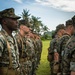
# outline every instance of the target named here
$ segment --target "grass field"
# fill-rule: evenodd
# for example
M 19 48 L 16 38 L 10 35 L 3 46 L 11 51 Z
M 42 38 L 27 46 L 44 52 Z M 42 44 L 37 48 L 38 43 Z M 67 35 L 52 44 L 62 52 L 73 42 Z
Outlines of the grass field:
M 43 45 L 41 58 L 40 64 L 38 70 L 36 71 L 36 75 L 50 75 L 50 71 L 49 62 L 47 60 L 47 56 L 48 50 L 47 50 L 49 46 L 49 42 L 51 41 L 42 41 Z

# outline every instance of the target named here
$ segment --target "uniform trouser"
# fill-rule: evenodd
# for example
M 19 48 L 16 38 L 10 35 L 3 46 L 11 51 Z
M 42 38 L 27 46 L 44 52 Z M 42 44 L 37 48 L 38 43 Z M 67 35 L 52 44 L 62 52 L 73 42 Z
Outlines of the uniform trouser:
M 28 66 L 27 63 L 28 65 L 27 60 L 24 59 L 26 58 L 20 58 L 21 69 L 23 74 L 24 75 L 28 75 Z
M 53 63 L 51 61 L 50 65 L 51 71 L 51 75 L 53 75 Z
M 50 75 L 57 75 L 57 73 L 54 73 L 54 69 L 52 68 L 54 68 L 53 64 L 54 66 L 53 60 L 51 63 L 50 61 L 50 66 L 51 70 L 49 71 L 51 71 Z
M 5 67 L 0 67 L 0 75 L 21 75 L 20 72 L 21 71 L 16 69 Z
M 36 63 L 32 62 L 32 75 L 34 74 L 35 70 L 35 64 Z

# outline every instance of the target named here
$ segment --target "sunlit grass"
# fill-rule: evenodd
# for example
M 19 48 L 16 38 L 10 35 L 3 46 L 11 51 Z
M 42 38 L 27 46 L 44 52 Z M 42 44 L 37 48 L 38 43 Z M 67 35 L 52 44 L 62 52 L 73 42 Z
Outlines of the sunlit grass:
M 47 56 L 48 50 L 47 50 L 49 46 L 50 41 L 42 41 L 43 45 L 42 53 L 41 58 L 40 64 L 38 70 L 36 71 L 36 75 L 50 75 L 50 71 L 49 62 L 47 60 Z

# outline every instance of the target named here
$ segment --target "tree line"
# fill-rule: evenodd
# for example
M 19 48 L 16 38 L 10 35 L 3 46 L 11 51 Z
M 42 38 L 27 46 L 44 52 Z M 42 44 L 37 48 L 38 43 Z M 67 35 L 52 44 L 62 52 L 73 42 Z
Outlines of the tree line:
M 21 20 L 23 20 L 24 21 L 25 19 L 25 22 L 27 25 L 31 27 L 32 31 L 36 33 L 41 36 L 42 39 L 46 39 L 51 37 L 50 36 L 49 34 L 45 34 L 49 31 L 49 29 L 46 24 L 45 26 L 40 19 L 42 18 L 38 17 L 37 17 L 33 15 L 31 15 L 28 9 L 23 9 L 23 11 L 20 16 L 21 16 Z M 1 29 L 1 25 L 0 27 Z

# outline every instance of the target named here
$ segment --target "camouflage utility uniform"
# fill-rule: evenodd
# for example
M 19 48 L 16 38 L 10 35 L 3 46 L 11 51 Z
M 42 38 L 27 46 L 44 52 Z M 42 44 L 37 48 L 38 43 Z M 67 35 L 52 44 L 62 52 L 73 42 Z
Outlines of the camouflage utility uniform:
M 17 44 L 15 39 L 8 35 L 6 31 L 2 29 L 0 33 L 0 74 L 3 75 L 17 75 L 15 74 L 20 75 L 17 73 L 20 73 L 16 71 L 19 69 L 19 54 Z
M 69 40 L 66 45 L 65 49 L 64 50 L 64 56 L 63 61 L 64 59 L 63 64 L 64 64 L 63 69 L 64 67 L 63 71 L 63 75 L 70 75 L 71 70 L 72 71 L 75 71 L 75 33 Z
M 70 37 L 70 35 L 68 35 L 67 33 L 65 34 L 59 39 L 58 44 L 58 50 L 57 48 L 59 55 L 59 67 L 61 73 L 63 70 L 63 62 L 62 64 L 63 60 L 64 50 L 66 44 Z
M 27 57 L 29 64 L 29 75 L 33 74 L 33 70 L 32 72 L 33 68 L 33 65 L 32 65 L 34 61 L 35 54 L 34 47 L 32 40 L 30 38 L 26 38 L 26 51 Z
M 47 58 L 50 63 L 51 70 L 51 74 L 53 74 L 53 70 L 54 58 L 54 51 L 57 50 L 57 44 L 58 38 L 53 38 L 55 39 L 52 39 L 50 43 L 50 47 L 48 49 L 48 57 Z
M 23 37 L 19 34 L 21 33 L 19 33 L 15 36 L 18 44 L 19 52 L 19 59 L 20 57 L 19 61 L 20 59 L 21 68 L 23 72 L 23 75 L 28 75 L 28 64 L 26 51 L 26 44 L 25 37 Z

